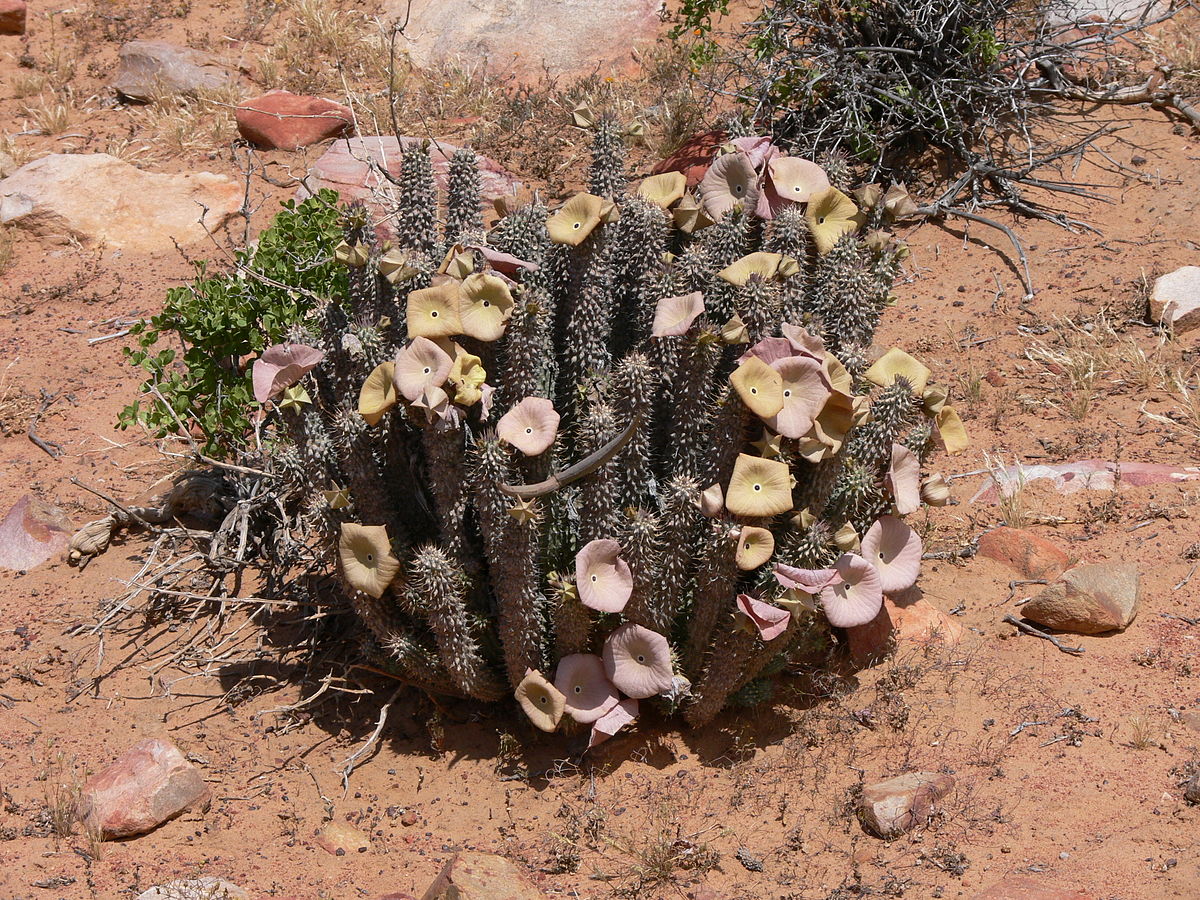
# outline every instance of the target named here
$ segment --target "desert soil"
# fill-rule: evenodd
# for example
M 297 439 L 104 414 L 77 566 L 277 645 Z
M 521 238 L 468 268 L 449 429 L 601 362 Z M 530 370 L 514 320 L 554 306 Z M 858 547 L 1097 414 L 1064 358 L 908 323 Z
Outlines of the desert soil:
M 490 849 L 518 861 L 549 895 L 727 898 L 969 897 L 1013 874 L 1099 898 L 1200 897 L 1200 808 L 1185 803 L 1177 776 L 1200 757 L 1200 576 L 1196 572 L 1200 483 L 1164 484 L 1062 495 L 1040 483 L 1025 488 L 1018 511 L 971 500 L 989 465 L 1089 459 L 1196 465 L 1200 433 L 1194 411 L 1173 426 L 1147 417 L 1176 409 L 1179 399 L 1153 365 L 1196 378 L 1196 332 L 1167 342 L 1145 323 L 1145 278 L 1200 260 L 1200 157 L 1195 140 L 1157 110 L 1091 109 L 1086 115 L 1124 128 L 1105 152 L 1080 160 L 1071 177 L 1100 185 L 1106 201 L 1080 203 L 1073 212 L 1091 227 L 1070 232 L 1045 222 L 1013 221 L 1027 245 L 1037 294 L 1027 302 L 1004 237 L 986 228 L 924 224 L 901 232 L 913 252 L 877 338 L 921 357 L 953 390 L 971 436 L 971 449 L 933 464 L 953 480 L 954 504 L 929 513 L 921 526 L 929 549 L 952 553 L 1014 514 L 1083 562 L 1136 562 L 1144 597 L 1137 620 L 1123 634 L 1066 638 L 1086 651 L 1073 657 L 1000 621 L 1038 586 L 1009 586 L 1016 573 L 983 558 L 930 560 L 920 580 L 924 597 L 966 629 L 958 646 L 906 644 L 880 665 L 789 682 L 767 706 L 725 713 L 713 727 L 684 733 L 647 721 L 590 761 L 571 756 L 579 738 L 541 737 L 514 719 L 400 694 L 379 745 L 342 786 L 341 765 L 369 734 L 394 684 L 367 671 L 353 672 L 314 704 L 278 713 L 322 688 L 276 662 L 271 631 L 246 630 L 239 650 L 261 646 L 257 662 L 237 667 L 158 666 L 159 651 L 190 624 L 135 621 L 101 641 L 86 629 L 145 559 L 145 538 L 128 535 L 81 572 L 56 559 L 29 572 L 0 574 L 0 898 L 116 898 L 180 876 L 220 875 L 259 897 L 345 898 L 422 891 L 457 847 Z M 146 436 L 112 425 L 140 380 L 122 358 L 123 339 L 88 343 L 158 309 L 166 288 L 186 280 L 190 264 L 177 252 L 151 255 L 33 241 L 17 233 L 0 292 L 0 373 L 6 380 L 0 455 L 0 510 L 30 493 L 64 509 L 76 525 L 104 514 L 106 504 L 71 481 L 129 500 L 177 467 Z M 49 813 L 59 795 L 145 736 L 169 736 L 203 769 L 213 801 L 136 839 L 97 845 L 80 832 L 56 837 Z M 0 125 L 26 154 L 96 151 L 137 127 L 104 91 L 118 45 L 100 37 L 79 62 L 75 96 L 82 110 L 65 135 L 24 135 L 22 102 L 0 90 Z M 928 826 L 889 844 L 865 834 L 851 811 L 857 787 L 911 769 L 954 773 L 957 787 Z M 137 35 L 182 40 L 217 35 L 241 10 L 199 3 Z M 237 171 L 229 145 L 146 160 L 154 171 Z M 28 39 L 0 37 L 0 84 L 13 83 L 21 54 L 44 52 L 49 18 L 38 15 Z M 333 856 L 316 839 L 330 820 L 351 823 L 370 837 L 368 850 Z M 56 398 L 39 419 L 38 433 L 65 448 L 54 460 L 24 434 L 44 390 Z M 1072 382 L 1069 363 L 1044 361 L 1039 347 L 1096 360 L 1096 377 Z M 250 185 L 260 225 L 288 192 L 257 181 Z M 268 161 L 302 166 L 301 154 L 274 153 Z M 200 245 L 188 254 L 213 258 L 219 248 Z

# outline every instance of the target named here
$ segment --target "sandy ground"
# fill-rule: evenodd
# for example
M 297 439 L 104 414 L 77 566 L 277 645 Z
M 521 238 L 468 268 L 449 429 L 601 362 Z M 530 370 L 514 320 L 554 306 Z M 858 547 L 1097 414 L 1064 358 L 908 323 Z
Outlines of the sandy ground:
M 1195 565 L 1199 483 L 1061 495 L 1039 484 L 1026 488 L 1021 501 L 1032 527 L 1086 562 L 1135 561 L 1143 576 L 1143 602 L 1137 621 L 1122 635 L 1077 638 L 1086 653 L 1072 657 L 999 621 L 1037 587 L 1008 588 L 1015 574 L 986 559 L 932 561 L 921 576 L 923 596 L 967 629 L 959 646 L 908 646 L 877 667 L 789 683 L 768 707 L 726 714 L 711 728 L 681 733 L 648 721 L 585 764 L 572 757 L 578 738 L 540 737 L 511 717 L 480 718 L 476 710 L 402 695 L 393 707 L 383 739 L 342 789 L 341 765 L 370 732 L 393 685 L 365 671 L 354 677 L 360 695 L 336 694 L 289 714 L 275 713 L 320 689 L 273 662 L 272 644 L 287 632 L 243 633 L 261 659 L 237 670 L 157 667 L 151 657 L 188 623 L 139 623 L 100 642 L 85 630 L 145 557 L 142 537 L 125 538 L 81 572 L 55 560 L 26 574 L 0 573 L 0 898 L 116 898 L 174 878 L 218 874 L 263 897 L 346 898 L 421 891 L 458 847 L 482 847 L 516 859 L 550 895 L 725 898 L 968 897 L 1013 873 L 1103 899 L 1200 896 L 1200 810 L 1183 801 L 1176 773 L 1200 757 L 1200 632 Z M 921 356 L 955 392 L 973 442 L 968 452 L 936 463 L 946 475 L 974 472 L 993 462 L 1061 462 L 1087 458 L 1197 465 L 1197 430 L 1153 421 L 1178 403 L 1134 352 L 1195 377 L 1196 333 L 1164 345 L 1145 323 L 1142 278 L 1198 261 L 1197 144 L 1152 110 L 1093 112 L 1128 128 L 1108 152 L 1123 169 L 1083 162 L 1075 177 L 1103 184 L 1109 203 L 1088 202 L 1076 211 L 1098 232 L 1020 222 L 1038 292 L 1027 304 L 1004 237 L 985 228 L 923 225 L 904 234 L 914 253 L 877 338 Z M 29 492 L 63 508 L 77 525 L 104 512 L 104 503 L 70 482 L 72 477 L 119 498 L 131 498 L 173 469 L 146 437 L 111 426 L 139 382 L 116 341 L 86 342 L 116 330 L 113 320 L 149 314 L 190 271 L 184 258 L 33 244 L 18 235 L 0 294 L 0 371 L 8 385 L 0 441 L 0 510 Z M 83 834 L 55 837 L 50 814 L 59 796 L 144 736 L 177 740 L 211 785 L 212 803 L 137 839 L 96 845 Z M 929 826 L 890 844 L 866 836 L 849 810 L 859 784 L 913 769 L 954 773 L 958 785 Z M 955 505 L 932 511 L 921 526 L 930 549 L 955 550 L 1002 520 L 996 505 L 969 502 L 984 476 L 955 479 Z M 96 100 L 74 137 L 22 139 L 25 150 L 97 150 L 129 126 L 123 110 L 107 109 L 94 76 Z M 336 857 L 317 845 L 316 835 L 329 820 L 349 822 L 370 836 L 369 849 Z M 1100 361 L 1092 385 L 1071 384 L 1069 366 L 1039 361 L 1038 348 L 1082 348 Z M 159 171 L 234 171 L 228 151 L 152 164 Z M 66 450 L 53 460 L 24 436 L 43 389 L 57 398 L 40 418 L 38 433 Z M 214 7 L 197 8 L 154 32 L 183 40 Z M 2 38 L 0 75 L 17 73 L 18 38 Z M 115 44 L 101 42 L 87 66 L 101 72 L 115 60 Z M 0 124 L 19 131 L 19 101 L 0 98 Z M 255 185 L 268 213 L 284 192 Z M 757 873 L 738 860 L 739 850 L 762 862 Z

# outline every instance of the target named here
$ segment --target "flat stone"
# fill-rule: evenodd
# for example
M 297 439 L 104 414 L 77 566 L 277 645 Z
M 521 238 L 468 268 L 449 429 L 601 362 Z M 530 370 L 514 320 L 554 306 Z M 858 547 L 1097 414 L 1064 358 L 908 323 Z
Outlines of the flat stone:
M 372 161 L 395 177 L 400 175 L 402 149 L 421 142 L 422 138 L 403 136 L 398 142 L 396 136 L 362 136 L 336 141 L 309 169 L 307 181 L 314 191 L 323 188 L 331 188 L 338 191 L 343 201 L 363 200 L 376 221 L 388 219 L 395 210 L 398 196 L 398 189 L 370 166 Z M 482 201 L 486 204 L 498 199 L 514 197 L 523 184 L 495 162 L 479 155 Z M 439 191 L 444 195 L 448 181 L 449 160 L 459 148 L 447 142 L 437 141 L 431 145 L 433 169 Z M 296 199 L 303 200 L 312 195 L 306 185 L 297 190 Z M 377 229 L 381 239 L 391 238 L 390 226 L 384 225 Z
M 240 887 L 225 880 L 209 876 L 194 879 L 178 880 L 159 886 L 153 887 L 137 896 L 137 900 L 250 900 L 250 894 Z
M 475 851 L 461 851 L 451 859 L 425 893 L 422 900 L 544 900 L 544 896 L 520 869 L 503 857 L 488 853 Z
M 1068 570 L 1021 608 L 1021 614 L 1031 621 L 1056 630 L 1085 634 L 1098 634 L 1113 631 L 1123 631 L 1136 617 L 1140 598 L 1140 581 L 1136 564 L 1118 562 L 1078 566 Z
M 958 645 L 964 634 L 964 628 L 956 619 L 921 597 L 919 590 L 912 589 L 893 596 L 886 596 L 879 612 L 871 622 L 846 629 L 852 660 L 862 665 L 872 665 L 882 660 L 901 644 L 926 645 L 939 642 L 947 646 Z
M 1018 465 L 996 470 L 985 477 L 983 484 L 969 502 L 997 502 L 1001 495 L 1010 496 L 1032 482 L 1049 479 L 1057 491 L 1063 494 L 1070 494 L 1084 490 L 1114 490 L 1119 486 L 1141 486 L 1164 483 L 1179 484 L 1200 479 L 1200 466 L 1183 467 L 1152 463 L 1123 462 L 1119 463 L 1097 459 L 1088 459 L 1068 463 L 1040 465 Z
M 157 96 L 168 95 L 193 95 L 205 90 L 218 90 L 236 82 L 236 72 L 215 55 L 161 41 L 138 40 L 125 43 L 119 48 L 119 67 L 112 86 L 123 98 L 139 102 L 149 102 Z
M 99 829 L 106 839 L 126 837 L 144 833 L 173 818 L 208 797 L 208 789 L 199 770 L 185 759 L 178 747 L 163 738 L 142 740 L 105 769 L 87 781 L 81 791 L 79 814 L 90 827 Z
M 307 95 L 299 95 L 286 91 L 271 91 L 261 96 L 245 101 L 236 108 L 235 117 L 239 132 L 243 138 L 264 149 L 298 150 L 325 140 L 353 133 L 353 113 L 348 107 L 328 99 Z
M 1200 266 L 1184 266 L 1155 280 L 1149 300 L 1151 320 L 1169 326 L 1177 335 L 1200 327 Z
M 1069 554 L 1063 549 L 1049 540 L 1031 532 L 1020 529 L 1003 526 L 982 535 L 978 542 L 978 554 L 1008 566 L 1024 579 L 1054 579 L 1068 568 L 1071 562 Z
M 1099 23 L 1116 24 L 1136 21 L 1143 17 L 1151 21 L 1167 11 L 1168 4 L 1162 0 L 1051 0 L 1043 5 L 1048 22 L 1053 25 L 1067 25 L 1081 23 Z
M 0 0 L 0 35 L 23 35 L 26 29 L 27 7 L 25 0 Z
M 370 839 L 368 835 L 347 823 L 334 821 L 329 823 L 322 828 L 317 837 L 317 844 L 332 855 L 344 856 L 368 851 L 370 847 Z
M 953 789 L 955 782 L 953 776 L 941 773 L 912 772 L 864 787 L 858 810 L 859 817 L 865 829 L 875 836 L 886 839 L 895 838 L 927 822 L 935 809 L 935 804 Z
M 1081 890 L 1072 890 L 1043 883 L 1024 876 L 1011 875 L 981 892 L 974 895 L 973 900 L 1089 900 L 1088 895 Z
M 547 74 L 552 78 L 623 72 L 635 68 L 637 47 L 653 45 L 661 26 L 659 0 L 424 0 L 384 0 L 384 17 L 407 23 L 397 42 L 419 68 L 431 68 L 443 63 L 454 63 L 529 82 L 538 80 Z
M 205 172 L 182 175 L 148 173 L 108 154 L 53 154 L 28 163 L 0 183 L 0 224 L 12 224 L 37 237 L 52 241 L 76 241 L 143 251 L 174 250 L 173 239 L 183 245 L 196 242 L 221 229 L 242 208 L 243 188 L 229 176 Z
M 0 522 L 0 567 L 18 571 L 28 571 L 66 549 L 74 529 L 71 523 L 61 510 L 29 494 L 21 497 Z

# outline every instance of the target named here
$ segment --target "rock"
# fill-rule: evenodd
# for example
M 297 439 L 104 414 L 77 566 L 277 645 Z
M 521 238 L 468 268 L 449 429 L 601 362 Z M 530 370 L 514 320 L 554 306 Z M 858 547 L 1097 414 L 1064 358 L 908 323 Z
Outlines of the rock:
M 1191 777 L 1183 783 L 1182 787 L 1184 799 L 1188 802 L 1194 804 L 1200 804 L 1200 773 Z
M 29 494 L 21 497 L 0 522 L 0 567 L 20 571 L 28 571 L 66 548 L 74 528 L 61 510 Z
M 137 900 L 251 900 L 248 892 L 236 885 L 218 878 L 207 876 L 201 878 L 174 881 L 164 885 L 153 887 L 137 896 Z
M 167 42 L 136 40 L 120 46 L 118 71 L 112 85 L 123 98 L 139 102 L 148 102 L 160 95 L 193 95 L 204 90 L 218 90 L 236 82 L 236 73 L 217 57 L 205 52 L 178 46 Z
M 952 776 L 940 773 L 912 772 L 864 787 L 858 810 L 860 820 L 867 831 L 880 838 L 893 839 L 925 823 L 934 811 L 936 802 L 946 796 L 954 787 L 955 781 Z
M 1053 629 L 1083 634 L 1097 634 L 1113 631 L 1123 631 L 1136 617 L 1140 596 L 1140 581 L 1136 565 L 1129 563 L 1105 563 L 1079 566 L 1068 570 L 1021 608 L 1021 614 L 1029 620 Z
M 1160 0 L 1050 0 L 1045 6 L 1047 20 L 1050 25 L 1067 25 L 1079 23 L 1119 23 L 1136 21 L 1144 15 L 1147 20 L 1152 20 L 1165 13 L 1168 4 Z
M 1042 579 L 1047 580 L 1055 578 L 1070 566 L 1071 560 L 1067 552 L 1052 542 L 1036 534 L 1020 529 L 1003 526 L 982 535 L 978 542 L 978 554 L 1006 565 L 1023 578 L 1034 580 Z
M 0 0 L 0 35 L 21 35 L 25 33 L 27 8 L 25 0 Z
M 973 503 L 981 501 L 995 503 L 1001 494 L 1009 496 L 1033 482 L 1050 478 L 1056 490 L 1065 495 L 1086 489 L 1097 490 L 1115 490 L 1118 482 L 1122 485 L 1140 486 L 1163 483 L 1182 483 L 1200 479 L 1200 467 L 1181 467 L 1162 464 L 1128 462 L 1116 463 L 1095 458 L 1067 463 L 1029 466 L 1019 465 L 993 471 L 969 502 Z
M 0 151 L 0 179 L 6 178 L 15 171 L 18 167 L 13 157 L 6 153 Z
M 473 70 L 484 67 L 492 74 L 536 82 L 546 74 L 552 78 L 631 70 L 635 62 L 634 51 L 640 46 L 653 44 L 660 28 L 661 0 L 507 0 L 501 4 L 491 0 L 384 0 L 385 17 L 407 23 L 397 43 L 418 67 L 429 68 L 445 62 L 457 63 Z
M 948 646 L 957 645 L 964 635 L 963 626 L 954 618 L 922 598 L 917 590 L 913 589 L 891 597 L 885 596 L 881 610 L 871 622 L 846 629 L 852 659 L 859 664 L 873 664 L 883 660 L 899 643 L 926 644 L 939 641 Z
M 223 227 L 241 209 L 243 188 L 230 177 L 204 172 L 186 175 L 150 174 L 107 154 L 53 154 L 28 163 L 0 183 L 0 224 L 13 224 L 41 238 L 64 240 L 69 239 L 142 251 L 173 250 L 172 238 L 182 244 L 197 242 Z
M 1071 890 L 1041 883 L 1033 879 L 1017 875 L 1007 877 L 980 893 L 974 895 L 973 900 L 1088 900 L 1087 894 L 1079 890 Z
M 438 877 L 424 894 L 422 900 L 543 900 L 544 896 L 513 863 L 502 857 L 493 854 L 475 851 L 460 851 L 447 863 Z
M 370 837 L 360 830 L 344 822 L 330 822 L 318 833 L 317 844 L 332 855 L 342 856 L 359 853 L 366 852 L 370 849 Z
M 672 171 L 683 172 L 687 177 L 687 185 L 689 189 L 694 188 L 702 180 L 710 165 L 718 148 L 726 142 L 727 134 L 720 130 L 701 133 L 693 136 L 666 158 L 655 165 L 651 174 L 660 174 Z
M 1200 710 L 1190 710 L 1180 713 L 1179 720 L 1185 727 L 1194 732 L 1200 733 Z
M 99 829 L 106 839 L 132 836 L 149 831 L 208 797 L 208 789 L 199 770 L 188 761 L 174 744 L 164 739 L 152 738 L 138 743 L 106 768 L 85 783 L 79 803 L 79 814 L 90 827 Z
M 1177 335 L 1200 326 L 1200 266 L 1184 266 L 1155 280 L 1149 300 L 1151 320 L 1169 326 Z
M 336 142 L 310 168 L 308 181 L 314 191 L 326 187 L 339 191 L 343 203 L 361 199 L 367 203 L 373 217 L 378 221 L 390 215 L 395 209 L 397 189 L 381 175 L 372 171 L 368 161 L 373 160 L 394 176 L 400 175 L 400 149 L 419 142 L 420 138 L 404 136 L 399 143 L 394 136 L 364 136 Z M 492 160 L 480 155 L 481 197 L 485 203 L 515 195 L 523 184 Z M 433 168 L 439 190 L 444 194 L 448 176 L 449 159 L 459 148 L 455 145 L 438 141 L 432 151 Z M 380 239 L 391 238 L 390 225 L 378 228 Z M 297 192 L 296 199 L 302 200 L 312 195 L 303 185 Z
M 239 132 L 242 137 L 261 148 L 268 149 L 298 150 L 321 141 L 353 133 L 353 113 L 348 107 L 330 100 L 308 95 L 298 95 L 287 91 L 277 90 L 244 102 L 237 107 L 235 116 Z

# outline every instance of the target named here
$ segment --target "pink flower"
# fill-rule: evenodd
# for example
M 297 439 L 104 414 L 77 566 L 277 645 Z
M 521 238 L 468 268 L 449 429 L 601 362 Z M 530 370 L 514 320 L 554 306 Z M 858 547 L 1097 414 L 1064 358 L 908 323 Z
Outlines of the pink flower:
M 739 612 L 748 618 L 757 629 L 764 642 L 770 641 L 784 632 L 789 624 L 790 618 L 789 612 L 757 599 L 747 594 L 739 594 L 736 601 Z
M 321 350 L 300 344 L 284 343 L 267 348 L 252 365 L 252 378 L 255 399 L 261 404 L 298 382 L 301 378 L 323 360 L 325 354 Z

